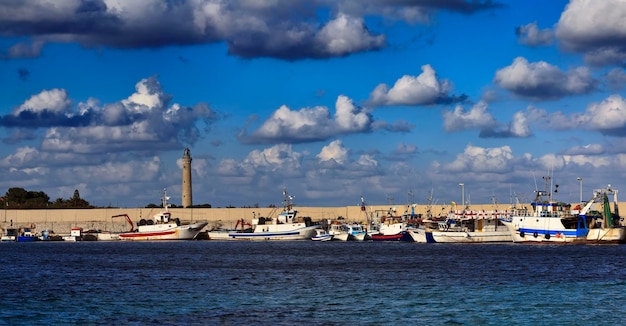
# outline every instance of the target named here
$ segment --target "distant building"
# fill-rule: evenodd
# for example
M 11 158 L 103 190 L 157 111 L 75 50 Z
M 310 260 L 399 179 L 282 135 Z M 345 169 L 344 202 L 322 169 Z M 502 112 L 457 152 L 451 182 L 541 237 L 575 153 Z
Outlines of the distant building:
M 185 148 L 183 157 L 182 158 L 182 207 L 186 208 L 192 206 L 192 182 L 191 163 L 192 159 L 190 155 L 190 151 L 189 148 Z

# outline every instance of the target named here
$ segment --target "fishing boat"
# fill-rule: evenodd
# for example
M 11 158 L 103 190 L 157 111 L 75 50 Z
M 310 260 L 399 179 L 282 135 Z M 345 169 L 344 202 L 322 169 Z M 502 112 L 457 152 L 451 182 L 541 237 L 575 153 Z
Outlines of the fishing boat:
M 381 210 L 369 211 L 367 210 L 365 201 L 363 196 L 361 196 L 361 212 L 364 213 L 367 220 L 366 224 L 363 228 L 365 232 L 363 239 L 365 240 L 382 241 L 413 241 L 406 230 L 407 226 L 406 219 L 402 216 L 398 216 L 394 215 L 396 210 L 395 207 L 391 207 L 388 211 Z M 384 217 L 380 218 L 378 214 L 385 215 Z
M 579 205 L 571 210 L 571 204 L 555 201 L 552 197 L 552 192 L 548 191 L 547 183 L 550 177 L 544 177 L 546 181 L 546 191 L 537 191 L 535 199 L 531 204 L 532 211 L 525 208 L 513 208 L 510 218 L 502 220 L 511 232 L 513 242 L 520 243 L 536 242 L 543 243 L 601 243 L 624 242 L 626 234 L 617 210 L 617 190 L 612 189 L 610 185 L 606 188 L 595 190 L 592 197 L 581 209 Z M 613 194 L 615 199 L 615 213 L 611 213 L 608 201 L 608 194 Z M 604 208 L 600 211 L 591 209 L 601 202 Z
M 106 231 L 100 230 L 90 229 L 80 233 L 81 241 L 115 241 L 119 240 L 119 233 L 115 232 Z
M 179 218 L 172 218 L 167 201 L 170 199 L 164 189 L 162 199 L 163 210 L 153 215 L 151 219 L 142 219 L 138 222 L 136 228 L 128 215 L 124 214 L 114 215 L 113 218 L 120 217 L 125 217 L 131 229 L 127 232 L 118 233 L 119 240 L 141 241 L 164 240 L 191 240 L 195 238 L 208 223 L 206 222 L 201 222 L 189 224 L 182 224 Z
M 426 226 L 430 225 L 424 222 L 432 222 L 433 219 L 432 214 L 432 189 L 429 195 L 427 209 L 425 215 L 416 213 L 415 210 L 416 206 L 413 202 L 413 192 L 409 190 L 409 203 L 405 212 L 402 216 L 402 220 L 406 221 L 404 235 L 402 239 L 404 241 L 423 243 L 432 242 L 432 230 Z M 410 207 L 410 213 L 408 212 Z
M 320 242 L 329 241 L 333 239 L 333 235 L 331 234 L 327 231 L 323 229 L 315 229 L 316 233 L 311 239 L 311 240 Z
M 506 211 L 501 211 L 495 210 L 491 211 L 479 210 L 479 211 L 463 209 L 450 212 L 445 220 L 437 222 L 437 228 L 430 231 L 430 237 L 426 237 L 427 242 L 444 243 L 472 243 L 495 242 L 512 242 L 512 236 L 507 226 L 502 223 L 500 219 L 506 217 Z
M 407 228 L 407 232 L 413 241 L 419 243 L 431 243 L 435 242 L 432 236 L 432 231 L 438 224 L 438 222 L 445 219 L 440 216 L 434 217 L 432 212 L 433 194 L 432 190 L 429 192 L 428 203 L 426 207 L 426 214 L 421 216 L 417 217 L 415 225 Z M 414 212 L 414 205 L 412 205 L 412 215 L 416 215 Z
M 348 240 L 359 241 L 363 241 L 366 239 L 367 233 L 364 226 L 360 224 L 356 223 L 351 223 L 346 225 L 349 236 Z
M 30 227 L 25 227 L 27 228 L 22 228 L 21 232 L 19 234 L 16 239 L 17 242 L 29 242 L 38 241 L 39 239 L 38 235 L 35 234 L 34 229 Z
M 55 234 L 53 230 L 45 229 L 44 230 L 43 229 L 39 238 L 43 241 L 64 241 L 63 236 Z
M 502 221 L 509 229 L 511 233 L 513 242 L 517 243 L 532 242 L 564 243 L 581 242 L 585 240 L 588 233 L 588 220 L 584 218 L 580 219 L 580 214 L 575 214 L 571 208 L 571 204 L 554 200 L 552 194 L 549 183 L 551 178 L 548 176 L 544 178 L 546 185 L 545 191 L 535 190 L 535 199 L 531 202 L 532 210 L 525 207 L 519 207 L 515 206 L 510 209 L 511 214 L 509 218 L 503 218 Z
M 422 243 L 434 243 L 435 241 L 433 237 L 432 236 L 432 230 L 430 229 L 426 229 L 423 225 L 418 227 L 408 228 L 407 231 L 408 235 L 412 238 L 413 242 Z
M 2 242 L 6 242 L 15 241 L 17 240 L 18 232 L 19 234 L 19 229 L 15 228 L 9 228 L 5 230 L 4 234 L 0 238 Z
M 251 232 L 252 225 L 245 221 L 243 218 L 238 220 L 234 228 L 230 229 L 231 228 L 224 228 L 221 224 L 209 230 L 207 234 L 209 240 L 230 240 L 234 239 L 230 237 L 230 232 Z
M 72 227 L 70 230 L 70 234 L 68 235 L 62 236 L 63 241 L 73 242 L 80 241 L 82 240 L 83 234 L 83 228 L 79 227 Z
M 275 217 L 260 217 L 253 213 L 253 217 L 250 228 L 243 232 L 239 231 L 230 232 L 229 237 L 239 240 L 310 240 L 316 234 L 316 230 L 321 226 L 313 224 L 310 217 L 301 217 L 297 216 L 298 211 L 293 209 L 293 200 L 294 196 L 288 195 L 286 188 L 283 192 L 283 211 Z
M 374 241 L 407 241 L 412 242 L 412 238 L 410 236 L 407 231 L 407 224 L 405 220 L 400 216 L 396 216 L 392 215 L 390 211 L 386 217 L 381 222 L 378 227 L 378 233 L 370 234 L 371 239 Z
M 328 229 L 328 233 L 332 235 L 333 236 L 333 240 L 342 241 L 346 241 L 348 240 L 350 236 L 349 231 L 347 225 L 342 222 L 338 221 L 334 221 L 329 225 Z
M 120 240 L 119 233 L 107 231 L 100 231 L 95 234 L 97 241 L 115 241 Z
M 13 241 L 16 242 L 29 242 L 36 241 L 40 240 L 38 235 L 34 232 L 35 225 L 28 226 L 30 227 L 9 228 L 5 230 L 5 234 L 2 235 L 1 240 L 3 242 Z
M 593 210 L 586 214 L 594 218 L 595 223 L 592 224 L 587 235 L 587 241 L 594 243 L 624 243 L 626 240 L 626 228 L 623 224 L 622 226 L 623 220 L 619 215 L 617 195 L 619 190 L 613 189 L 610 185 L 606 188 L 602 189 L 597 189 L 594 194 L 594 205 L 598 206 L 600 201 L 602 202 L 601 206 L 602 206 L 601 210 Z M 611 204 L 608 199 L 609 195 L 613 195 L 613 204 L 614 210 L 611 212 Z

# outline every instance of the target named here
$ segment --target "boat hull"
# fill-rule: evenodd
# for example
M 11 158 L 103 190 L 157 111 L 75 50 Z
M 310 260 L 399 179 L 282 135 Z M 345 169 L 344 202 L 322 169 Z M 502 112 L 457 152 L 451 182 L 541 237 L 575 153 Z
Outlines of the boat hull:
M 312 237 L 311 240 L 316 241 L 322 242 L 329 241 L 333 239 L 333 235 L 329 234 L 320 234 Z
M 280 224 L 276 225 L 259 225 L 256 227 L 262 231 L 248 232 L 233 232 L 229 233 L 229 237 L 236 240 L 264 240 L 262 241 L 271 240 L 309 240 L 316 235 L 316 230 L 320 226 L 312 226 L 290 227 L 287 225 Z
M 348 241 L 350 236 L 348 233 L 336 233 L 332 234 L 333 238 L 333 240 L 342 241 Z
M 549 218 L 543 217 L 538 219 L 535 217 L 513 217 L 511 221 L 502 221 L 509 229 L 513 242 L 518 243 L 569 243 L 586 242 L 589 229 L 584 228 L 576 229 L 567 229 L 563 227 L 558 218 Z
M 432 231 L 432 241 L 436 243 L 475 243 L 498 242 L 512 242 L 512 237 L 510 231 L 504 227 L 503 230 L 499 231 L 473 232 L 469 232 L 461 231 L 457 232 L 453 231 Z
M 144 241 L 167 240 L 191 240 L 195 238 L 208 223 L 204 222 L 199 223 L 170 227 L 166 224 L 158 225 L 153 225 L 152 228 L 142 230 L 141 228 L 136 232 L 125 232 L 119 234 L 119 239 L 129 241 Z
M 626 242 L 626 228 L 622 227 L 614 227 L 612 228 L 604 228 L 590 229 L 587 235 L 587 242 L 610 243 L 622 243 Z
M 229 234 L 234 231 L 228 230 L 220 230 L 216 231 L 210 231 L 207 233 L 209 240 L 229 240 L 233 239 L 229 236 Z
M 371 239 L 374 241 L 407 241 L 411 242 L 413 241 L 407 232 L 400 232 L 402 233 L 392 234 L 375 234 L 371 235 Z
M 18 236 L 16 240 L 18 242 L 31 242 L 38 241 L 39 239 L 38 237 L 34 236 Z
M 413 241 L 413 242 L 422 243 L 434 243 L 435 241 L 432 235 L 432 231 L 428 231 L 424 228 L 414 228 L 407 231 L 411 237 Z
M 367 233 L 363 232 L 363 233 L 354 234 L 350 234 L 349 240 L 358 241 L 364 241 L 366 239 Z
M 97 241 L 115 241 L 120 240 L 119 233 L 107 232 L 102 232 L 100 233 L 96 233 L 95 235 L 97 239 Z

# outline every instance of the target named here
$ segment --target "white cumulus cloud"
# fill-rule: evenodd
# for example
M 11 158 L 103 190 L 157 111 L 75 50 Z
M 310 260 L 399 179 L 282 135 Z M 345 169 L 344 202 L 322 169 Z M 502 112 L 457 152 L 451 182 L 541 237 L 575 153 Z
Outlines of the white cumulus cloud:
M 496 126 L 497 122 L 488 111 L 488 104 L 483 101 L 476 103 L 468 112 L 461 105 L 457 105 L 454 111 L 443 111 L 444 129 L 448 132 L 453 132 L 463 130 L 492 128 Z
M 68 96 L 66 90 L 56 88 L 49 90 L 45 90 L 37 94 L 32 96 L 21 105 L 13 111 L 14 115 L 18 115 L 23 112 L 29 111 L 35 113 L 44 111 L 49 111 L 55 113 L 61 113 L 70 112 L 72 103 Z
M 568 50 L 583 53 L 588 63 L 600 65 L 617 64 L 623 65 L 626 61 L 626 13 L 626 0 L 606 0 L 602 1 L 588 0 L 572 0 L 567 6 L 560 18 L 556 30 L 556 35 L 563 47 Z
M 529 63 L 528 60 L 522 57 L 516 57 L 511 65 L 498 70 L 493 81 L 499 86 L 510 91 L 516 95 L 535 100 L 548 100 L 557 99 L 568 95 L 589 93 L 596 88 L 596 82 L 593 78 L 589 69 L 585 67 L 578 67 L 565 72 L 558 68 L 544 61 Z
M 350 98 L 342 95 L 337 98 L 335 105 L 336 112 L 333 120 L 329 108 L 321 106 L 310 108 L 303 108 L 296 111 L 284 105 L 278 109 L 256 130 L 249 135 L 241 136 L 242 141 L 250 143 L 293 143 L 325 140 L 343 134 L 366 132 L 371 130 L 373 121 L 371 115 L 362 108 L 356 106 Z
M 342 164 L 347 161 L 348 157 L 348 151 L 342 144 L 341 140 L 336 140 L 323 147 L 319 154 L 318 153 L 316 157 L 321 161 L 328 161 L 333 160 L 338 163 Z
M 454 161 L 443 165 L 442 167 L 445 171 L 456 172 L 490 172 L 501 173 L 512 169 L 511 164 L 514 160 L 512 149 L 508 146 L 497 147 L 493 148 L 486 148 L 477 146 L 467 145 L 463 153 L 458 154 Z
M 392 88 L 385 84 L 380 84 L 371 92 L 369 101 L 374 105 L 382 106 L 387 105 L 391 106 L 396 105 L 428 105 L 458 101 L 464 99 L 464 97 L 455 97 L 450 95 L 454 85 L 449 81 L 438 79 L 435 70 L 429 64 L 421 66 L 422 72 L 420 75 L 416 76 L 405 75 L 396 81 Z

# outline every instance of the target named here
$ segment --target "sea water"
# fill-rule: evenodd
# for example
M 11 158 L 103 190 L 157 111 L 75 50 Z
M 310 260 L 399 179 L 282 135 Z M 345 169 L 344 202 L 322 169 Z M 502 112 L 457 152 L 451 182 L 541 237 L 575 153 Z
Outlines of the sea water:
M 174 242 L 48 242 L 0 244 L 0 324 L 30 325 L 86 324 L 99 325 L 331 325 L 335 324 L 446 325 L 573 325 L 622 324 L 626 317 L 626 245 L 434 244 L 367 242 L 323 242 L 178 241 Z

